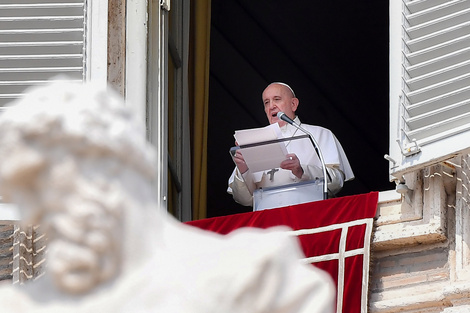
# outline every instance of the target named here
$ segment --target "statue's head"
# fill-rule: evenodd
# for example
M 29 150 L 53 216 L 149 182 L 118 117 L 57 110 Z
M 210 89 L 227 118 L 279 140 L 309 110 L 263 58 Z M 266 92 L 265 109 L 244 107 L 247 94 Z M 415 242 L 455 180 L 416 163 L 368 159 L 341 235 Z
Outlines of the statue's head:
M 99 88 L 94 85 L 59 81 L 31 91 L 5 111 L 0 117 L 0 194 L 5 202 L 16 203 L 21 213 L 23 222 L 43 226 L 49 238 L 47 271 L 59 289 L 71 293 L 83 293 L 115 276 L 121 266 L 121 240 L 123 229 L 123 215 L 126 208 L 127 198 L 132 197 L 132 191 L 124 190 L 121 180 L 130 175 L 149 187 L 155 176 L 153 149 L 146 143 L 145 128 L 126 106 L 121 97 L 109 89 Z

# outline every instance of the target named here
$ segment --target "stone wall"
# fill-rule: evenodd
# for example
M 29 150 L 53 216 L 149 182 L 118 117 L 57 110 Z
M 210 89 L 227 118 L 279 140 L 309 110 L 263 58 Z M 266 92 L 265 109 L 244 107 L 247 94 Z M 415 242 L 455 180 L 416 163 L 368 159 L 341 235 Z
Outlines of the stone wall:
M 5 280 L 11 280 L 13 271 L 13 240 L 14 226 L 12 223 L 5 221 L 0 221 L 0 281 Z
M 21 227 L 18 222 L 6 221 L 0 221 L 0 280 L 11 280 L 12 283 L 23 283 L 29 280 L 33 280 L 38 278 L 44 273 L 45 267 L 45 260 L 47 240 L 42 230 L 38 226 L 32 227 Z
M 121 95 L 125 94 L 124 90 L 125 80 L 125 62 L 126 50 L 125 46 L 126 32 L 125 26 L 126 22 L 125 20 L 126 12 L 126 0 L 108 0 L 108 75 L 108 81 L 115 89 L 119 91 Z
M 384 193 L 379 204 L 373 246 L 369 303 L 371 312 L 470 312 L 470 285 L 467 281 L 469 277 L 470 212 L 469 207 L 469 155 L 465 154 L 437 165 L 431 166 L 417 172 L 405 175 L 405 181 L 410 190 L 402 195 L 390 192 L 386 198 Z

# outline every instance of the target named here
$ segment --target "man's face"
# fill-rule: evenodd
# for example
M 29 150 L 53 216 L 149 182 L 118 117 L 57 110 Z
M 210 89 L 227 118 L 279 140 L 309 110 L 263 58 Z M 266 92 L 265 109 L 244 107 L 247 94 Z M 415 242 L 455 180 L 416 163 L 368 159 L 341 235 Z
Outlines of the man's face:
M 297 108 L 298 104 L 298 99 L 293 97 L 293 96 L 289 89 L 285 86 L 278 84 L 271 84 L 263 91 L 262 97 L 264 105 L 264 109 L 270 124 L 279 123 L 279 126 L 283 126 L 287 123 L 278 118 L 277 115 L 278 112 L 283 112 L 289 117 L 294 120 L 295 116 L 295 112 Z

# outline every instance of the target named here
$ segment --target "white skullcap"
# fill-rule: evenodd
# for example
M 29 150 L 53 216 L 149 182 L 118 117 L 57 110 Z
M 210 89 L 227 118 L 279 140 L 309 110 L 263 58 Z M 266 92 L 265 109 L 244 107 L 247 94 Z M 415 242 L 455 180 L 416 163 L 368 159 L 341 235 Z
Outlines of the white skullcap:
M 294 98 L 296 97 L 294 92 L 292 88 L 288 85 L 286 83 L 280 82 L 274 82 L 269 85 L 277 84 L 287 87 L 291 92 Z

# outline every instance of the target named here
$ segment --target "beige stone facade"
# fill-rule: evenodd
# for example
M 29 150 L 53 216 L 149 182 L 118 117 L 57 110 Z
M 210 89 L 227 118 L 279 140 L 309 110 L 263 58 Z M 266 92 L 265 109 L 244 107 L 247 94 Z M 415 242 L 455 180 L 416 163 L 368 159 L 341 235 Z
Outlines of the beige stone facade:
M 427 167 L 419 171 L 405 175 L 407 185 L 411 191 L 396 199 L 390 194 L 387 200 L 384 194 L 378 208 L 377 225 L 374 240 L 371 269 L 370 298 L 370 312 L 469 312 L 470 305 L 469 262 L 469 193 L 469 154 L 464 154 L 442 163 Z
M 14 224 L 9 222 L 3 221 L 0 225 L 0 280 L 7 280 L 12 279 L 13 265 L 13 242 Z
M 45 259 L 47 238 L 38 226 L 21 227 L 18 222 L 6 221 L 0 221 L 0 280 L 9 280 L 15 284 L 38 279 L 45 270 Z

